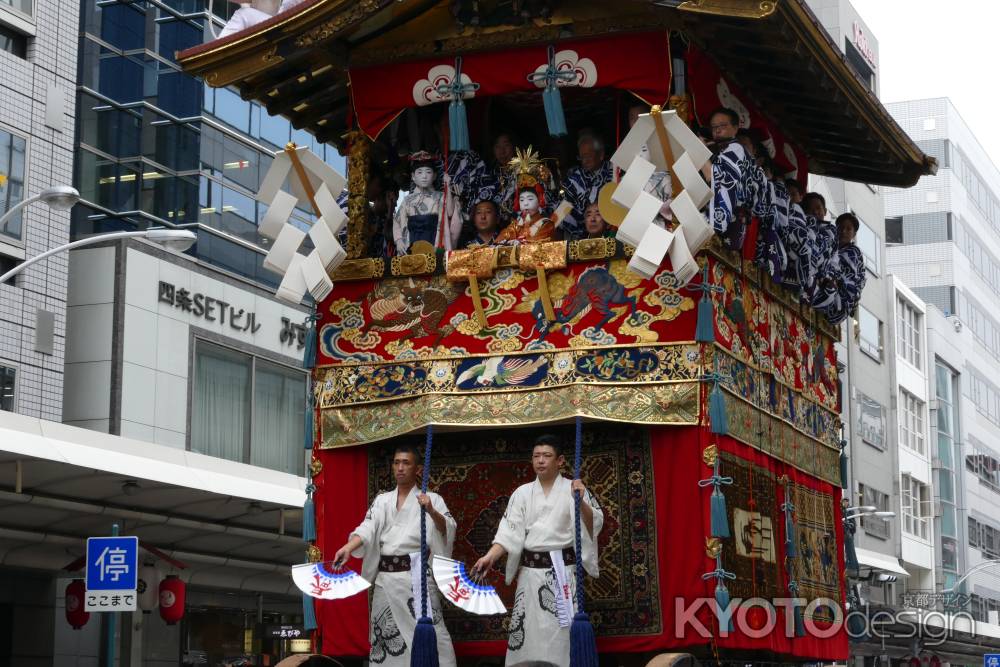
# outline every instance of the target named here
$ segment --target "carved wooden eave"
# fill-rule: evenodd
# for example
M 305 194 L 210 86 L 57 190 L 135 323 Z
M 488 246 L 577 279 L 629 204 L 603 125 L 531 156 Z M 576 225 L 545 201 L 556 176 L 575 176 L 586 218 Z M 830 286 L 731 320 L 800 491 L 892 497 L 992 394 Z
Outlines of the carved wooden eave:
M 338 141 L 346 128 L 349 94 L 348 67 L 444 56 L 473 51 L 496 50 L 575 37 L 655 28 L 678 31 L 702 47 L 778 126 L 809 155 L 811 172 L 867 183 L 904 187 L 914 184 L 921 175 L 936 172 L 936 162 L 918 149 L 854 72 L 803 0 L 579 0 L 556 2 L 553 16 L 527 26 L 478 28 L 456 26 L 446 0 L 306 0 L 296 7 L 241 33 L 181 52 L 177 58 L 186 72 L 203 77 L 210 86 L 236 85 L 243 97 L 261 102 L 271 115 L 286 115 L 295 127 L 312 131 L 320 141 Z

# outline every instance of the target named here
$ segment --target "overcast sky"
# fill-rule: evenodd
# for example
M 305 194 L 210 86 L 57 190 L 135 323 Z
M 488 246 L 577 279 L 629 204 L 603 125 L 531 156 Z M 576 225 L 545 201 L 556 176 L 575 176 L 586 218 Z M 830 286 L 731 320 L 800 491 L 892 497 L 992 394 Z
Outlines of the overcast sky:
M 988 0 L 851 0 L 878 42 L 880 91 L 883 103 L 933 97 L 949 97 L 996 165 L 1000 165 L 1000 132 L 997 128 L 997 116 L 1000 111 L 1000 34 L 996 31 L 1000 18 L 1000 2 Z

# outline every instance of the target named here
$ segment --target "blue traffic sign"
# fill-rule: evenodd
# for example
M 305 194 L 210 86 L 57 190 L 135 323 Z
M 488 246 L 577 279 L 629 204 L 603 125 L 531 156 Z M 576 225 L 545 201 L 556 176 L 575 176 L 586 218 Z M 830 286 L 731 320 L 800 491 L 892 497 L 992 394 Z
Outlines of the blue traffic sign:
M 984 667 L 1000 667 L 1000 654 L 984 654 L 983 659 L 983 663 Z
M 86 588 L 88 591 L 118 591 L 135 590 L 137 586 L 138 554 L 138 538 L 134 536 L 124 537 L 90 537 L 87 541 Z

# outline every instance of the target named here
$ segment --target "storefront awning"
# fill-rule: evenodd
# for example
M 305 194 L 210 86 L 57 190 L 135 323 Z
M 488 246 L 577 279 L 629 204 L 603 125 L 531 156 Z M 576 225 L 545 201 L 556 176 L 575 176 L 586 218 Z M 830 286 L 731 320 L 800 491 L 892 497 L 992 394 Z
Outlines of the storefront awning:
M 909 576 L 909 574 L 899 563 L 897 558 L 892 556 L 860 548 L 856 548 L 857 557 L 860 565 L 871 568 L 904 576 Z
M 138 480 L 145 480 L 222 495 L 273 503 L 289 507 L 301 507 L 305 501 L 305 478 L 174 448 L 126 438 L 30 417 L 0 412 L 0 460 L 18 456 L 68 464 Z

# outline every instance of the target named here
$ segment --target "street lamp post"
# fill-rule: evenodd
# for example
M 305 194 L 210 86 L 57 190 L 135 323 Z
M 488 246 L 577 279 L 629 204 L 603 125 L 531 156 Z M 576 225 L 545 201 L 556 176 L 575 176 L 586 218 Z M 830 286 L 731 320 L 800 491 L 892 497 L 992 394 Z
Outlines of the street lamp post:
M 44 190 L 38 194 L 21 201 L 13 206 L 0 217 L 0 231 L 4 230 L 8 221 L 19 211 L 36 202 L 41 202 L 58 211 L 68 210 L 80 200 L 80 194 L 76 189 L 69 186 L 53 186 Z
M 115 232 L 91 236 L 59 246 L 27 260 L 0 276 L 0 283 L 5 282 L 28 267 L 55 254 L 72 249 L 105 241 L 124 238 L 144 238 L 180 252 L 187 250 L 196 240 L 195 234 L 187 230 L 179 230 L 158 228 L 131 232 Z

